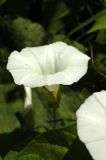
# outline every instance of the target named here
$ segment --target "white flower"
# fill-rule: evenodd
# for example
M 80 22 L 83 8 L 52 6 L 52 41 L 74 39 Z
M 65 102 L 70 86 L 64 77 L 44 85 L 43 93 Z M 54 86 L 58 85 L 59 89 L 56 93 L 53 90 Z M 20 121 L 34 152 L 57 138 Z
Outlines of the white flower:
M 89 151 L 94 159 L 95 160 L 106 160 L 106 91 L 103 91 L 95 93 L 86 100 L 81 106 L 77 112 L 77 127 L 79 138 L 80 138 L 82 142 L 84 142 Z
M 78 81 L 82 76 L 84 76 L 87 71 L 88 65 L 88 61 L 90 58 L 86 55 L 84 54 L 74 47 L 66 44 L 67 43 L 61 42 L 56 42 L 51 44 L 43 46 L 37 47 L 31 47 L 33 48 L 28 47 L 21 50 L 21 52 L 15 51 L 12 52 L 9 57 L 8 61 L 7 68 L 11 73 L 14 79 L 15 83 L 19 85 L 23 84 L 24 85 L 32 88 L 34 87 L 49 86 L 53 86 L 61 84 L 65 85 L 69 85 L 73 83 Z
M 24 87 L 25 93 L 25 97 L 24 108 L 27 108 L 29 105 L 31 108 L 32 104 L 32 92 L 30 87 Z

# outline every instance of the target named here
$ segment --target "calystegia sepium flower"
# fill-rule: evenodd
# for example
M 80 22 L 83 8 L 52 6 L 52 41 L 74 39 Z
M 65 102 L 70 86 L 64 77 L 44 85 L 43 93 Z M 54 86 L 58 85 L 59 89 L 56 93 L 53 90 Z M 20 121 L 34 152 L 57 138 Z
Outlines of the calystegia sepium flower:
M 88 66 L 88 61 L 90 58 L 85 54 L 80 51 L 74 47 L 66 44 L 67 43 L 61 42 L 56 42 L 51 44 L 37 47 L 27 47 L 23 49 L 19 52 L 17 51 L 13 51 L 10 55 L 8 60 L 7 69 L 9 70 L 13 77 L 16 84 L 21 85 L 22 85 L 33 88 L 35 87 L 39 87 L 46 86 L 50 91 L 54 90 L 61 84 L 66 85 L 70 85 L 77 81 L 86 74 Z
M 77 127 L 78 133 L 80 140 L 84 143 L 91 154 L 94 160 L 106 160 L 106 91 L 100 91 L 102 92 L 97 92 L 95 93 L 86 100 L 81 106 L 77 112 Z

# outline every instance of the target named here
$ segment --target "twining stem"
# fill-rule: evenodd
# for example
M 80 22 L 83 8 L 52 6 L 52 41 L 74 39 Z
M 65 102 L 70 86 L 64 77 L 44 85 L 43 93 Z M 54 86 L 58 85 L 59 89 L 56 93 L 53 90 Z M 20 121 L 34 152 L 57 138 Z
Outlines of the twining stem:
M 101 11 L 95 15 L 83 22 L 82 24 L 78 25 L 78 27 L 77 27 L 68 33 L 66 37 L 70 37 L 72 35 L 86 26 L 97 19 L 99 17 L 104 14 L 106 14 L 106 9 L 105 9 Z
M 54 105 L 53 110 L 53 129 L 56 129 L 56 113 L 57 109 Z
M 53 129 L 56 129 L 56 125 L 57 119 L 56 121 L 57 115 L 56 117 L 57 110 L 59 107 L 60 102 L 61 98 L 61 94 L 59 89 L 56 94 L 55 92 L 53 95 L 54 103 L 52 107 L 53 107 Z

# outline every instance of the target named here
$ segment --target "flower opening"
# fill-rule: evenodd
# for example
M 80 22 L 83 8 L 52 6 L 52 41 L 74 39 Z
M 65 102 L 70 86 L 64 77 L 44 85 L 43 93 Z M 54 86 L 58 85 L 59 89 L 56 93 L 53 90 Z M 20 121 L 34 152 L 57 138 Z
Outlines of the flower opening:
M 66 44 L 67 43 L 61 42 L 56 42 L 51 44 L 38 47 L 28 47 L 21 50 L 21 52 L 15 51 L 13 51 L 10 55 L 8 60 L 7 69 L 9 70 L 13 77 L 16 84 L 20 85 L 22 84 L 29 87 L 34 88 L 32 87 L 50 86 L 62 84 L 65 85 L 70 85 L 77 81 L 83 76 L 84 76 L 87 71 L 88 65 L 88 61 L 90 58 L 86 55 L 84 54 L 74 47 Z

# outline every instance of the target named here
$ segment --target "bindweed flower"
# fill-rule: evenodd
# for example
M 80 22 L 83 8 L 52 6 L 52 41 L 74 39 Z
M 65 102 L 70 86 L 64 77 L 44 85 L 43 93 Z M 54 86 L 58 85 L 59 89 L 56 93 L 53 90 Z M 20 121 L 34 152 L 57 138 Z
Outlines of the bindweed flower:
M 51 44 L 38 47 L 31 47 L 33 48 L 28 47 L 23 49 L 19 52 L 17 51 L 13 51 L 10 55 L 8 61 L 7 68 L 13 76 L 15 83 L 19 85 L 23 84 L 25 86 L 33 88 L 36 87 L 40 87 L 45 86 L 51 91 L 56 90 L 60 84 L 66 85 L 70 85 L 77 81 L 83 76 L 84 76 L 87 71 L 88 65 L 88 61 L 90 58 L 86 55 L 84 54 L 74 47 L 66 44 L 67 43 L 61 42 L 56 42 Z
M 30 87 L 24 87 L 25 93 L 25 97 L 24 108 L 31 107 L 32 105 L 32 92 Z
M 103 91 L 95 93 L 86 100 L 81 106 L 77 112 L 77 128 L 79 137 L 82 142 L 84 142 L 89 151 L 94 159 L 95 160 L 106 160 L 106 91 Z

